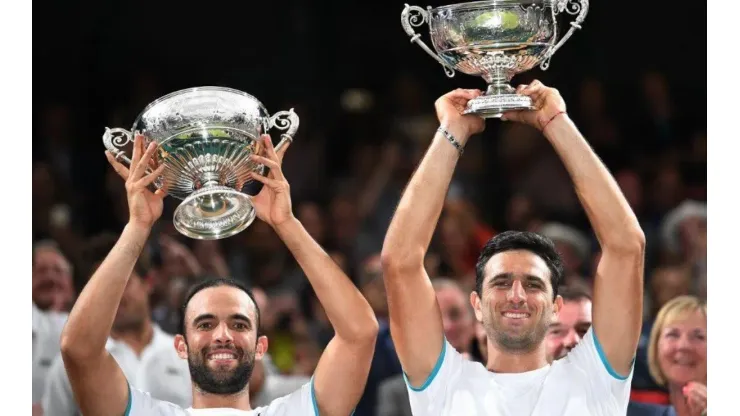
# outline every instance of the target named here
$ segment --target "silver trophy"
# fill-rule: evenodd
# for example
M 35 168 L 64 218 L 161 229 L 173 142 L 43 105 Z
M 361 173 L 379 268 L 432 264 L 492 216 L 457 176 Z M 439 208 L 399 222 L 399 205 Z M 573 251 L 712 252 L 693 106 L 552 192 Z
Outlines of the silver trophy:
M 255 218 L 251 197 L 243 192 L 244 186 L 252 181 L 251 172 L 264 174 L 265 166 L 252 161 L 249 155 L 261 153 L 264 143 L 258 138 L 273 127 L 285 131 L 275 149 L 278 149 L 293 139 L 299 125 L 299 117 L 292 111 L 282 111 L 270 116 L 264 106 L 253 96 L 234 89 L 219 87 L 198 87 L 171 93 L 149 104 L 134 122 L 131 132 L 120 128 L 106 129 L 102 141 L 111 154 L 131 165 L 124 149 L 133 141 L 135 134 L 143 134 L 147 145 L 151 142 L 158 143 L 157 153 L 148 169 L 152 171 L 164 163 L 164 172 L 154 183 L 156 187 L 165 190 L 167 194 L 183 200 L 175 210 L 173 219 L 175 227 L 182 234 L 195 239 L 219 239 L 229 237 L 247 228 Z
M 509 83 L 514 75 L 529 70 L 539 64 L 542 70 L 546 70 L 554 53 L 570 38 L 576 29 L 580 29 L 588 10 L 589 0 L 493 0 L 457 4 L 424 9 L 406 4 L 401 16 L 402 27 L 411 39 L 441 64 L 449 77 L 453 77 L 456 70 L 469 75 L 481 76 L 488 84 L 486 94 L 469 101 L 465 114 L 473 113 L 486 118 L 500 117 L 505 111 L 533 109 L 531 98 L 516 93 Z M 576 16 L 569 30 L 557 43 L 557 16 L 564 12 Z M 424 43 L 413 29 L 425 23 L 429 24 L 431 40 L 436 54 Z

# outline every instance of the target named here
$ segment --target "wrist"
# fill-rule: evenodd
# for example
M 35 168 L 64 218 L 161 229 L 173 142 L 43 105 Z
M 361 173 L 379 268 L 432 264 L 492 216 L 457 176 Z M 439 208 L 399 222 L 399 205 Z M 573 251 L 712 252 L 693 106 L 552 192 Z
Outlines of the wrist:
M 145 235 L 148 237 L 151 231 L 152 227 L 150 224 L 133 220 L 131 218 L 124 228 L 124 232 L 128 232 L 137 235 Z
M 460 126 L 459 123 L 450 122 L 447 120 L 441 120 L 440 127 L 448 132 L 460 145 L 464 147 L 470 136 L 470 134 L 464 126 Z
M 273 230 L 280 236 L 284 235 L 285 233 L 289 233 L 301 226 L 300 222 L 295 216 L 291 215 L 288 219 L 272 225 Z
M 561 130 L 565 127 L 567 127 L 570 122 L 570 120 L 566 111 L 559 111 L 553 115 L 543 122 L 542 126 L 541 131 L 545 137 L 550 138 L 554 134 Z

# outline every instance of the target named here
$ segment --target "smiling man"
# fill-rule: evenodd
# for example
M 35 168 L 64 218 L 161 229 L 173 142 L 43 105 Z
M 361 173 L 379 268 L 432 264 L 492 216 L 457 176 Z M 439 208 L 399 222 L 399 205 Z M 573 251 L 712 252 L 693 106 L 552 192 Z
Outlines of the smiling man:
M 251 293 L 233 280 L 222 279 L 203 282 L 192 289 L 184 302 L 184 319 L 174 343 L 179 357 L 188 361 L 192 382 L 193 407 L 187 409 L 153 398 L 146 393 L 131 387 L 120 367 L 104 346 L 124 290 L 155 222 L 162 214 L 164 193 L 160 190 L 153 193 L 147 187 L 162 173 L 163 165 L 145 176 L 145 171 L 156 149 L 154 142 L 145 151 L 142 138 L 137 135 L 130 170 L 106 154 L 118 174 L 125 178 L 130 218 L 118 241 L 87 284 L 72 311 L 61 338 L 62 357 L 81 411 L 84 415 L 238 416 L 349 415 L 356 405 L 365 386 L 379 326 L 369 305 L 349 279 L 293 216 L 288 184 L 281 170 L 282 154 L 276 152 L 268 135 L 264 136 L 265 152 L 263 156 L 251 155 L 252 162 L 269 167 L 269 176 L 254 174 L 254 179 L 264 184 L 259 194 L 252 198 L 257 217 L 271 226 L 287 246 L 308 278 L 335 331 L 335 335 L 324 351 L 312 379 L 296 391 L 255 409 L 251 408 L 248 384 L 255 361 L 261 359 L 268 347 L 267 337 L 259 335 L 260 312 Z
M 468 139 L 485 128 L 484 119 L 462 114 L 468 101 L 483 94 L 477 90 L 457 90 L 440 97 L 435 105 L 441 126 L 404 192 L 385 239 L 382 255 L 392 335 L 407 381 L 411 407 L 415 416 L 481 415 L 488 416 L 591 416 L 625 414 L 629 398 L 633 361 L 641 326 L 644 251 L 644 235 L 635 216 L 615 181 L 567 115 L 565 105 L 558 91 L 536 81 L 527 86 L 520 86 L 516 92 L 531 97 L 535 110 L 505 113 L 502 119 L 524 123 L 540 130 L 557 152 L 573 180 L 577 194 L 600 243 L 602 254 L 595 279 L 593 324 L 581 341 L 565 358 L 548 363 L 545 337 L 549 326 L 564 304 L 557 290 L 563 279 L 563 263 L 551 240 L 536 233 L 511 231 L 496 235 L 482 248 L 476 268 L 476 287 L 470 297 L 476 318 L 484 327 L 487 337 L 487 362 L 485 366 L 465 359 L 444 336 L 443 321 L 431 282 L 424 268 L 424 257 L 439 219 L 455 166 Z
M 563 300 L 563 304 L 558 313 L 552 320 L 546 336 L 547 350 L 547 356 L 549 362 L 565 357 L 585 336 L 592 324 L 592 302 L 590 293 L 587 289 L 576 285 L 560 287 L 559 294 Z

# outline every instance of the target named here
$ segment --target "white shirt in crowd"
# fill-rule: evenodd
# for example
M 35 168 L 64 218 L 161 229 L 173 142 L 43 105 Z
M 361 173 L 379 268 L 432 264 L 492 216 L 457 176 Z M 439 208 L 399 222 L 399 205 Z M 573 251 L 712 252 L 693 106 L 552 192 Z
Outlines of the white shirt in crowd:
M 187 361 L 179 358 L 174 347 L 174 337 L 164 332 L 157 326 L 153 324 L 153 337 L 149 345 L 142 351 L 141 356 L 137 356 L 136 352 L 124 342 L 108 339 L 106 348 L 118 363 L 129 383 L 135 388 L 144 388 L 152 390 L 155 394 L 171 400 L 184 406 L 190 406 L 192 399 L 190 376 Z M 54 416 L 75 416 L 80 414 L 61 356 L 57 357 L 49 373 L 43 400 L 44 414 Z M 164 361 L 164 365 L 154 365 L 157 359 Z
M 32 303 L 32 395 L 33 403 L 40 403 L 43 397 L 47 376 L 51 368 L 54 361 L 59 354 L 60 350 L 60 339 L 63 328 L 68 316 L 68 314 L 49 311 L 42 311 L 36 305 Z
M 201 409 L 184 408 L 168 402 L 154 399 L 148 394 L 134 388 L 130 388 L 129 402 L 125 416 L 255 416 L 319 416 L 313 389 L 313 379 L 289 395 L 278 398 L 266 406 L 258 407 L 249 411 L 223 408 Z
M 414 416 L 609 416 L 626 414 L 633 369 L 627 377 L 620 377 L 607 362 L 600 345 L 591 328 L 579 344 L 565 357 L 537 370 L 521 373 L 494 373 L 489 371 L 480 363 L 468 360 L 455 350 L 446 339 L 437 364 L 427 380 L 420 388 L 413 388 L 407 383 L 411 408 Z

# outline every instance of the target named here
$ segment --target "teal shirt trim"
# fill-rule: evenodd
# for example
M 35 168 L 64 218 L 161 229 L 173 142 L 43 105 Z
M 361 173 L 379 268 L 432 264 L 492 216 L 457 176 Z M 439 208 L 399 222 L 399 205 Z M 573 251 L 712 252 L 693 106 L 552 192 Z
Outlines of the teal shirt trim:
M 604 352 L 602 347 L 596 335 L 592 328 L 593 333 L 594 343 L 599 357 L 606 369 L 609 374 L 616 379 L 621 381 L 625 381 L 629 376 L 629 372 L 627 376 L 623 376 L 617 373 L 610 364 L 607 359 Z M 635 358 L 634 356 L 632 360 L 631 366 L 634 366 Z
M 129 416 L 132 406 L 132 394 L 130 384 L 127 383 L 128 391 L 127 407 L 126 408 L 124 414 L 124 416 Z
M 311 385 L 310 386 L 311 400 L 315 416 L 319 416 L 319 412 L 318 408 L 315 394 L 314 381 L 314 377 L 312 376 L 310 381 Z
M 312 404 L 314 411 L 315 416 L 319 416 L 319 412 L 316 398 L 315 394 L 314 381 L 314 377 L 312 376 L 310 381 L 311 397 Z M 350 415 L 350 416 L 354 416 L 355 411 L 354 409 Z
M 443 338 L 443 343 L 441 352 L 435 365 L 432 371 L 426 381 L 418 388 L 411 385 L 409 381 L 405 372 L 402 373 L 405 381 L 407 385 L 411 390 L 416 392 L 420 392 L 426 389 L 432 382 L 441 368 L 446 352 L 446 348 L 447 342 L 446 338 Z

